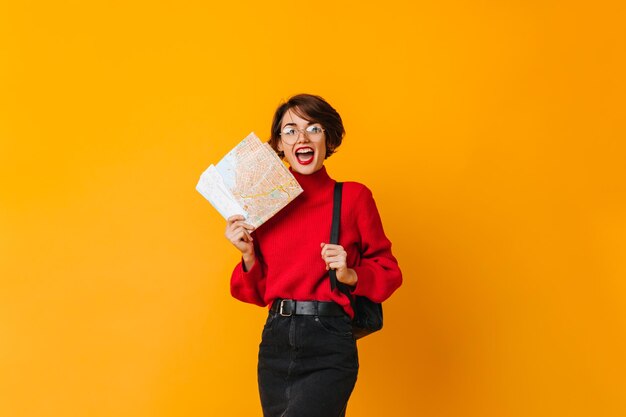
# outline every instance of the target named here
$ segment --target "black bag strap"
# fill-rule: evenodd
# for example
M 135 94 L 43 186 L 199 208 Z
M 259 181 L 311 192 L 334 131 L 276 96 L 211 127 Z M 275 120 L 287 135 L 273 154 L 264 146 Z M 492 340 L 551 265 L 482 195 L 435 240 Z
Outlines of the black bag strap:
M 336 182 L 334 190 L 333 215 L 332 218 L 331 233 L 330 244 L 338 244 L 339 240 L 339 228 L 341 217 L 342 189 L 344 183 Z M 356 311 L 355 306 L 355 299 L 346 285 L 337 281 L 336 271 L 332 269 L 329 272 L 331 288 L 331 292 L 336 288 L 338 288 L 340 292 L 346 295 L 350 301 L 354 311 Z
M 339 230 L 341 215 L 342 191 L 343 183 L 339 182 L 335 183 L 334 191 L 333 212 L 331 229 L 330 244 L 338 244 L 339 238 Z M 338 282 L 336 276 L 336 271 L 332 269 L 329 272 L 331 288 L 331 292 L 336 288 Z

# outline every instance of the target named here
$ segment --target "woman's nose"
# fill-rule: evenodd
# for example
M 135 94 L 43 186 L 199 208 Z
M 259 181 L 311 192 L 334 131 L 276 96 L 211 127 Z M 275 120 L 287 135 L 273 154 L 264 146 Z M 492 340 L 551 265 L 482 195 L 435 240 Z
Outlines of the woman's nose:
M 306 141 L 310 140 L 309 139 L 308 135 L 307 135 L 305 130 L 298 130 L 297 142 Z

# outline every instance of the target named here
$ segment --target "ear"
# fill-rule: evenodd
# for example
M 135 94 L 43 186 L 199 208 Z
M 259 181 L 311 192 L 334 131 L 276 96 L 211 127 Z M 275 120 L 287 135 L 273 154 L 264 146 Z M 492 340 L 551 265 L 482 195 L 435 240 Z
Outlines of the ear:
M 282 140 L 279 140 L 277 144 L 277 147 L 278 151 L 283 152 Z

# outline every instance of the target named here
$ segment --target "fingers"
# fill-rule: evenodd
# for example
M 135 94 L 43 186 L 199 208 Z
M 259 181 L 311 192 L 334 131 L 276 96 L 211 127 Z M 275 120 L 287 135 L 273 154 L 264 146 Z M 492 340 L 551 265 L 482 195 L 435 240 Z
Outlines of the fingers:
M 235 231 L 230 235 L 229 239 L 230 239 L 232 243 L 237 243 L 235 242 L 242 241 L 248 243 L 253 241 L 252 237 L 246 229 L 240 228 Z
M 347 254 L 343 247 L 340 245 L 329 244 L 321 243 L 322 251 L 321 249 L 321 254 L 322 258 L 325 258 L 329 256 L 336 256 L 342 254 L 347 255 Z
M 327 258 L 325 260 L 326 264 L 332 268 L 341 267 L 341 266 L 346 264 L 346 258 L 343 256 L 339 256 L 335 257 Z
M 252 242 L 253 240 L 252 236 L 250 234 L 247 230 L 243 229 L 243 235 L 242 240 L 246 242 Z
M 327 267 L 327 270 L 332 269 L 337 270 L 342 268 L 346 266 L 345 262 L 330 262 Z
M 227 231 L 225 234 L 226 237 L 231 243 L 235 244 L 241 241 L 248 242 L 249 240 L 248 236 L 249 236 L 243 228 L 239 228 L 231 231 Z
M 254 226 L 249 224 L 244 221 L 246 219 L 241 215 L 236 215 L 229 217 L 227 220 L 227 227 L 242 226 L 248 229 L 249 230 L 254 230 L 255 228 Z
M 244 221 L 244 217 L 240 215 L 236 215 L 228 218 L 226 227 L 227 233 L 229 230 L 234 231 L 240 228 L 244 228 L 251 232 L 251 231 L 256 230 L 254 226 Z
M 333 269 L 341 269 L 346 267 L 347 253 L 341 245 L 339 245 L 320 243 L 322 248 L 321 253 L 322 258 L 326 264 L 326 270 Z
M 237 246 L 237 243 L 242 241 L 248 243 L 254 241 L 250 233 L 255 230 L 254 226 L 244 222 L 245 218 L 241 215 L 235 215 L 227 218 L 227 224 L 225 232 L 225 235 L 229 241 Z

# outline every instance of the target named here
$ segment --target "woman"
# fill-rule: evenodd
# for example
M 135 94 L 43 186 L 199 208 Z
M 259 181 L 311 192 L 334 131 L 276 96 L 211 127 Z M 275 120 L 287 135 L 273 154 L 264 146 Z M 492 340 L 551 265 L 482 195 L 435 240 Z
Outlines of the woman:
M 356 382 L 359 364 L 356 343 L 351 331 L 351 319 L 353 312 L 350 301 L 339 289 L 331 290 L 328 270 L 335 269 L 338 281 L 348 286 L 354 295 L 363 295 L 376 302 L 383 302 L 401 285 L 402 276 L 391 250 L 391 243 L 385 236 L 378 211 L 368 187 L 355 182 L 344 183 L 339 245 L 328 244 L 332 217 L 334 181 L 326 172 L 323 162 L 337 150 L 345 133 L 340 115 L 321 97 L 303 94 L 293 97 L 278 107 L 273 117 L 270 144 L 280 157 L 286 159 L 294 176 L 305 191 L 257 230 L 245 222 L 242 215 L 228 218 L 225 235 L 242 254 L 242 261 L 234 269 L 231 279 L 231 294 L 241 301 L 270 307 L 259 350 L 258 379 L 261 401 L 265 417 L 344 417 L 347 403 Z

